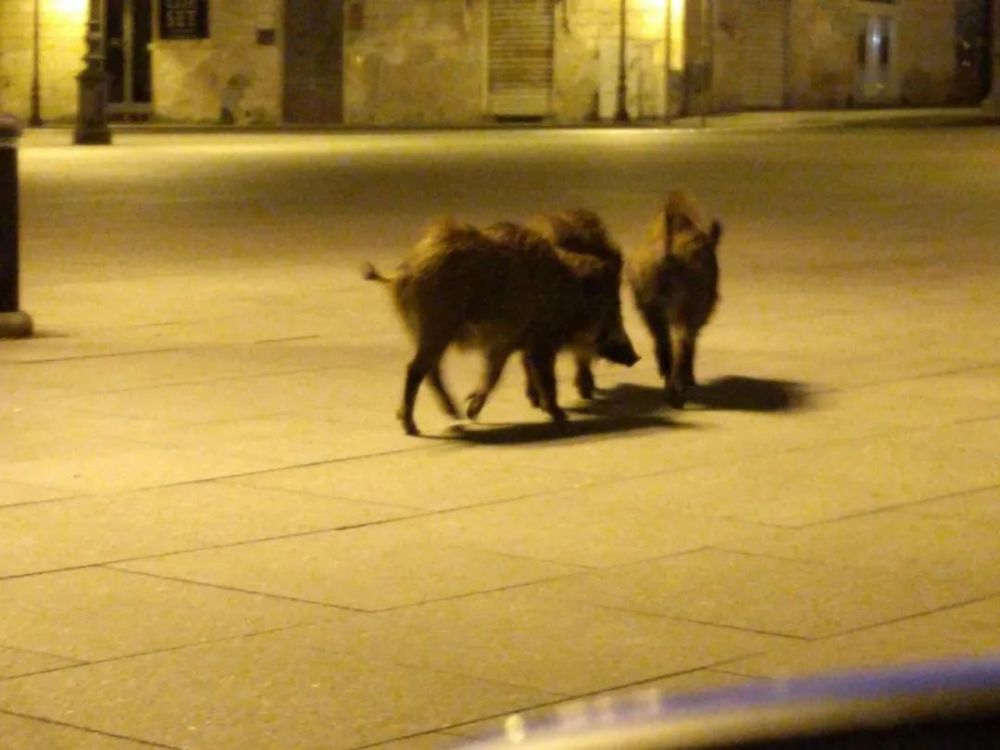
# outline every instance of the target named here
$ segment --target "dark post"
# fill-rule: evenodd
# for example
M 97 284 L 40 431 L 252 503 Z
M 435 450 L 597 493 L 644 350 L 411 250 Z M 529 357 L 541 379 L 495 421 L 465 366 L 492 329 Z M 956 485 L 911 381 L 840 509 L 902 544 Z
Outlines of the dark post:
M 20 134 L 20 127 L 13 117 L 0 114 L 0 338 L 28 337 L 32 331 L 31 317 L 19 310 L 19 268 L 18 185 L 16 140 Z
M 619 123 L 625 123 L 629 121 L 629 117 L 627 109 L 627 64 L 626 49 L 627 31 L 626 27 L 627 7 L 626 0 L 620 0 L 620 27 L 619 50 L 618 80 L 616 94 L 617 106 L 614 120 Z
M 77 76 L 78 84 L 78 101 L 77 124 L 74 136 L 74 143 L 88 145 L 93 144 L 102 145 L 111 143 L 111 134 L 108 128 L 107 113 L 107 76 L 104 70 L 103 37 L 101 14 L 101 0 L 89 0 L 89 17 L 86 36 L 87 52 L 84 58 L 87 67 Z

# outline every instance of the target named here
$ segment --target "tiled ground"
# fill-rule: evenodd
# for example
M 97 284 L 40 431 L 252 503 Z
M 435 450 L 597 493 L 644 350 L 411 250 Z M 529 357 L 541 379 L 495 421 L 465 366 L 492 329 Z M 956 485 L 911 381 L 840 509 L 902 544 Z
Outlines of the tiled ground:
M 648 342 L 630 306 L 625 321 L 645 359 L 632 370 L 600 365 L 601 399 L 587 406 L 562 385 L 573 421 L 560 433 L 526 405 L 514 366 L 476 425 L 451 425 L 424 393 L 416 416 L 427 437 L 406 438 L 393 418 L 408 344 L 385 299 L 356 280 L 357 245 L 319 261 L 306 252 L 327 240 L 318 197 L 313 218 L 293 215 L 283 238 L 249 208 L 223 202 L 193 217 L 194 236 L 218 242 L 226 260 L 204 259 L 165 228 L 145 230 L 141 259 L 82 239 L 92 257 L 58 255 L 77 230 L 72 206 L 49 196 L 55 166 L 68 150 L 39 142 L 24 149 L 26 305 L 39 324 L 39 337 L 0 345 L 0 748 L 16 750 L 360 748 L 431 750 L 488 727 L 515 711 L 536 711 L 575 697 L 639 687 L 678 691 L 843 667 L 1000 651 L 1000 354 L 1000 275 L 994 239 L 1000 235 L 1000 181 L 979 171 L 982 204 L 960 214 L 966 232 L 954 238 L 930 216 L 940 197 L 914 187 L 905 223 L 883 238 L 892 251 L 864 273 L 838 259 L 863 243 L 850 233 L 842 246 L 819 206 L 825 200 L 856 211 L 843 184 L 821 180 L 825 151 L 849 140 L 799 142 L 786 135 L 822 196 L 778 191 L 785 213 L 743 205 L 705 177 L 734 215 L 727 229 L 723 305 L 703 338 L 699 365 L 703 386 L 680 413 L 664 407 Z M 151 163 L 167 152 L 192 171 L 191 155 L 171 141 L 132 135 L 109 153 Z M 565 193 L 647 203 L 660 187 L 616 191 L 602 184 Z M 478 376 L 476 358 L 457 354 L 445 366 L 458 394 Z M 287 242 L 289 258 L 238 255 L 258 239 Z M 121 195 L 130 233 L 156 214 Z M 900 137 L 876 143 L 916 160 L 920 145 Z M 82 226 L 94 231 L 118 209 L 100 202 Z M 974 142 L 997 154 L 1000 131 L 981 131 Z M 322 138 L 301 137 L 301 147 L 322 154 Z M 219 191 L 209 164 L 203 192 Z M 948 263 L 933 258 L 947 244 Z

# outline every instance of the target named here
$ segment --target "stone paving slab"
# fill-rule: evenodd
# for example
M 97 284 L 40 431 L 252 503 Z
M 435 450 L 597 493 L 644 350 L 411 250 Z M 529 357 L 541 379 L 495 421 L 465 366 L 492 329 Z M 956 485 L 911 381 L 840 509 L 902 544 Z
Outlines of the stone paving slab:
M 391 526 L 377 525 L 361 528 L 304 535 L 269 541 L 253 542 L 124 563 L 114 566 L 119 569 L 326 604 L 356 610 L 393 609 L 556 577 L 579 570 L 571 566 L 444 543 L 430 534 L 415 539 L 396 534 Z
M 83 730 L 42 720 L 5 713 L 0 713 L 0 734 L 8 746 L 20 750 L 148 750 L 166 747 L 161 745 L 125 739 L 106 734 Z
M 101 661 L 256 633 L 339 616 L 338 612 L 326 607 L 235 590 L 214 588 L 105 568 L 90 568 L 0 580 L 0 595 L 7 601 L 32 602 L 8 611 L 0 628 L 0 636 L 5 644 L 26 650 L 81 661 Z
M 711 546 L 752 533 L 757 527 L 753 524 L 717 517 L 704 513 L 674 510 L 660 492 L 643 495 L 635 494 L 617 484 L 606 483 L 569 490 L 562 490 L 438 514 L 399 520 L 383 527 L 399 539 L 435 538 L 441 543 L 590 568 L 607 568 Z
M 318 648 L 370 658 L 387 658 L 399 663 L 528 687 L 563 695 L 581 695 L 644 682 L 668 674 L 674 674 L 777 648 L 792 639 L 731 628 L 717 627 L 607 607 L 554 600 L 545 592 L 526 587 L 430 603 L 333 623 L 323 623 L 285 631 L 283 637 Z
M 271 750 L 291 743 L 302 750 L 359 747 L 431 731 L 472 719 L 482 719 L 551 701 L 560 696 L 540 690 L 475 679 L 452 673 L 400 665 L 387 661 L 326 652 L 278 633 L 196 646 L 0 682 L 0 705 L 14 713 L 48 719 L 68 718 L 91 731 L 127 736 L 146 743 L 177 748 L 208 747 L 220 750 Z M 99 692 L 88 688 L 100 684 Z
M 911 661 L 983 656 L 995 658 L 1000 654 L 1000 637 L 996 625 L 1000 616 L 1000 598 L 994 597 L 924 615 L 815 641 L 790 644 L 767 653 L 726 663 L 722 669 L 751 676 L 777 678 L 835 670 L 865 668 L 875 665 L 903 664 Z
M 977 590 L 966 582 L 918 574 L 851 566 L 851 559 L 821 563 L 706 549 L 564 578 L 530 587 L 556 597 L 728 627 L 813 640 L 923 614 L 967 601 Z
M 412 515 L 413 509 L 241 485 L 227 480 L 189 483 L 116 494 L 93 495 L 10 508 L 0 529 L 0 547 L 6 551 L 0 559 L 0 576 L 16 576 L 127 560 L 299 535 L 366 524 Z

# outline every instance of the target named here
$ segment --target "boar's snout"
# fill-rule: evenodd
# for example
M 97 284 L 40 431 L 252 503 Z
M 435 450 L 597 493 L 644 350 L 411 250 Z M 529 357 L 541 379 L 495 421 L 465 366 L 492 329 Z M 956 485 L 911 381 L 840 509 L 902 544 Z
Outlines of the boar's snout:
M 602 357 L 612 362 L 630 367 L 636 363 L 639 359 L 630 341 L 627 339 L 619 339 L 602 342 L 598 347 L 598 354 Z

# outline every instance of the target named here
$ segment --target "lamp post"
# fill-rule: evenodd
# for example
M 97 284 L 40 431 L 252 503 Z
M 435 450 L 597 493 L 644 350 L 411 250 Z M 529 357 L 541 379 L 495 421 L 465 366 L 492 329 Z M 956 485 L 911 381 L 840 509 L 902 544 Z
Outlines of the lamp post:
M 40 51 L 40 19 L 39 6 L 40 0 L 34 0 L 33 9 L 33 61 L 29 124 L 33 127 L 40 127 L 43 123 L 40 112 L 40 63 L 39 59 Z
M 619 8 L 620 12 L 619 27 L 620 34 L 619 41 L 618 81 L 616 91 L 616 112 L 613 120 L 618 123 L 627 123 L 629 119 L 627 108 L 627 68 L 626 51 L 627 31 L 626 27 L 627 13 L 627 5 L 626 0 L 620 0 Z
M 83 59 L 87 67 L 77 76 L 78 84 L 78 100 L 77 123 L 74 135 L 74 143 L 88 145 L 95 144 L 100 145 L 112 142 L 107 120 L 107 76 L 104 70 L 103 39 L 103 26 L 101 18 L 101 0 L 89 0 L 89 8 L 86 38 L 87 52 Z

